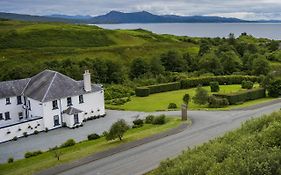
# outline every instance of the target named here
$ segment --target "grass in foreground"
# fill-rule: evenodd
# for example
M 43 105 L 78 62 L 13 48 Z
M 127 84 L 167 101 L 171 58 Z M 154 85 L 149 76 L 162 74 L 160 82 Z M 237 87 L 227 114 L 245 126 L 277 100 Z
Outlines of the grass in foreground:
M 281 129 L 281 112 L 277 112 L 270 115 L 248 121 L 243 124 L 241 128 L 227 134 L 220 138 L 211 141 L 193 149 L 186 150 L 178 157 L 172 160 L 167 160 L 161 163 L 159 168 L 147 174 L 148 175 L 191 175 L 195 174 L 210 175 L 243 175 L 241 174 L 250 175 L 281 175 L 281 139 L 280 135 Z
M 9 164 L 0 164 L 0 174 L 11 175 L 30 175 L 41 170 L 45 169 L 64 163 L 69 162 L 88 156 L 92 154 L 112 148 L 122 144 L 140 139 L 151 136 L 155 134 L 163 132 L 176 127 L 181 124 L 181 120 L 178 118 L 167 118 L 167 123 L 163 125 L 159 125 L 145 124 L 142 128 L 130 129 L 124 136 L 124 140 L 120 142 L 121 141 L 115 140 L 110 142 L 106 141 L 104 137 L 97 140 L 80 142 L 75 145 L 71 147 L 61 149 L 62 155 L 59 161 L 55 158 L 53 152 L 46 152 L 40 155 L 26 159 L 18 160 L 13 163 Z
M 192 88 L 190 89 L 181 90 L 175 91 L 165 92 L 163 93 L 153 94 L 147 97 L 132 97 L 130 102 L 127 103 L 123 105 L 118 106 L 116 105 L 108 105 L 107 107 L 115 109 L 121 109 L 135 111 L 146 111 L 144 112 L 159 111 L 168 110 L 168 107 L 169 103 L 176 103 L 179 110 L 182 103 L 183 105 L 183 103 L 182 99 L 185 93 L 190 94 L 191 98 L 192 97 L 196 94 L 195 93 L 196 88 Z M 242 104 L 236 105 L 232 105 L 225 108 L 210 108 L 209 109 L 207 105 L 198 105 L 196 104 L 191 100 L 188 108 L 192 110 L 204 109 L 213 110 L 227 110 L 237 108 L 247 107 L 266 102 L 274 100 L 274 98 L 264 98 L 260 99 L 246 102 Z M 221 85 L 220 88 L 220 92 L 218 93 L 230 93 L 240 91 L 244 89 L 241 89 L 241 85 Z M 205 87 L 205 89 L 208 90 L 209 94 L 211 94 L 209 85 Z M 256 87 L 259 85 L 255 85 Z

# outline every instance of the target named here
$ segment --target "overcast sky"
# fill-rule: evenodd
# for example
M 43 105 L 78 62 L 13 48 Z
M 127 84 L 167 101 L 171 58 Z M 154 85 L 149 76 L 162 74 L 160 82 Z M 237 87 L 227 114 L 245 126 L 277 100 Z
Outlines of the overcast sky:
M 73 15 L 89 15 L 94 16 L 104 14 L 112 10 L 122 11 L 123 12 L 146 11 L 156 14 L 194 15 L 211 15 L 229 17 L 234 17 L 251 20 L 260 19 L 277 19 L 281 20 L 281 0 L 0 0 L 0 11 L 3 12 L 38 15 L 62 14 Z

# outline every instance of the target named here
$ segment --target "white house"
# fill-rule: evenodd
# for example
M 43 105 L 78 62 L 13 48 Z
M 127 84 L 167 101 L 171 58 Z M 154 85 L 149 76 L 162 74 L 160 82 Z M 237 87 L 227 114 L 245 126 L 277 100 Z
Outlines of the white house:
M 71 128 L 79 126 L 89 118 L 97 118 L 105 116 L 104 95 L 103 86 L 96 84 L 91 84 L 91 76 L 89 71 L 85 71 L 83 81 L 77 81 L 58 72 L 46 70 L 30 78 L 12 81 L 0 82 L 0 143 L 16 138 L 46 130 L 56 129 L 65 126 Z

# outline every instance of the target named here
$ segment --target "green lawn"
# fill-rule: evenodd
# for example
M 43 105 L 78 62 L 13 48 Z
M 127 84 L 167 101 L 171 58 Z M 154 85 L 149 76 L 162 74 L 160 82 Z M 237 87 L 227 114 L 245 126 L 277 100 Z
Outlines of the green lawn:
M 57 161 L 52 152 L 46 152 L 38 156 L 20 160 L 14 162 L 10 164 L 0 164 L 0 174 L 11 175 L 30 175 L 41 170 L 60 164 L 68 162 L 85 157 L 89 155 L 115 147 L 121 144 L 140 139 L 174 128 L 178 126 L 183 122 L 178 118 L 167 118 L 167 123 L 164 125 L 157 125 L 145 124 L 142 128 L 131 129 L 126 133 L 122 142 L 117 140 L 108 142 L 104 137 L 97 140 L 91 141 L 85 141 L 77 144 L 71 147 L 61 149 L 62 153 L 61 160 Z
M 153 94 L 147 97 L 132 97 L 130 102 L 127 103 L 123 105 L 118 106 L 112 105 L 107 105 L 107 107 L 115 109 L 120 109 L 136 111 L 146 111 L 144 112 L 158 111 L 167 110 L 169 103 L 173 103 L 177 104 L 178 108 L 178 110 L 183 102 L 182 99 L 184 95 L 184 94 L 188 93 L 192 98 L 195 94 L 196 87 L 191 89 L 188 89 L 168 92 Z M 273 100 L 273 98 L 262 98 L 264 99 L 260 99 L 246 102 L 242 104 L 236 105 L 232 105 L 228 107 L 224 108 L 219 108 L 219 110 L 226 110 L 243 107 L 246 107 L 266 102 Z M 241 90 L 241 85 L 221 85 L 220 88 L 220 93 L 228 93 L 235 92 L 243 90 L 242 88 Z M 208 108 L 208 106 L 207 105 L 201 106 L 193 103 L 192 99 L 189 104 L 189 109 L 199 109 L 218 110 L 218 108 Z M 207 89 L 211 94 L 210 90 L 210 86 L 207 86 L 203 88 Z M 259 85 L 255 85 L 256 87 Z

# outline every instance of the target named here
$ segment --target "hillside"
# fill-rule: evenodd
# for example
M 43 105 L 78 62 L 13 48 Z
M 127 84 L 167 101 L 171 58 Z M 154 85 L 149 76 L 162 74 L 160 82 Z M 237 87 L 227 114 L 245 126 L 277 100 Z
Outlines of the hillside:
M 181 41 L 183 37 L 179 37 L 167 35 L 157 35 L 145 30 L 117 30 L 113 31 L 109 30 L 105 30 L 95 26 L 81 25 L 75 25 L 59 23 L 26 22 L 1 20 L 0 23 L 0 64 L 0 80 L 6 80 L 18 78 L 22 78 L 33 75 L 46 68 L 43 62 L 54 60 L 66 60 L 68 59 L 78 61 L 89 59 L 106 59 L 116 61 L 121 64 L 128 65 L 133 58 L 141 57 L 146 59 L 154 57 L 157 57 L 168 50 L 173 49 L 182 52 L 189 52 L 195 55 L 198 53 L 198 45 L 188 42 Z
M 242 125 L 242 128 L 235 131 L 231 132 L 220 138 L 216 139 L 196 148 L 184 151 L 181 155 L 174 159 L 162 162 L 159 168 L 148 174 L 153 175 L 192 175 L 196 174 L 205 175 L 225 175 L 223 174 L 232 175 L 236 174 L 259 175 L 281 175 L 281 139 L 280 135 L 281 131 L 281 113 L 279 112 L 257 119 L 251 120 Z

